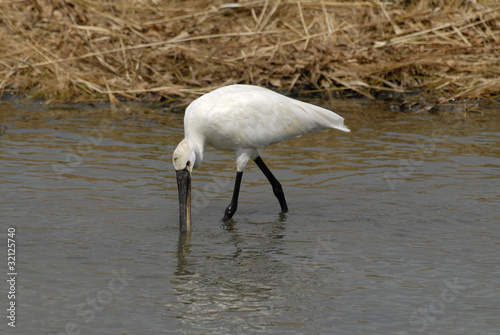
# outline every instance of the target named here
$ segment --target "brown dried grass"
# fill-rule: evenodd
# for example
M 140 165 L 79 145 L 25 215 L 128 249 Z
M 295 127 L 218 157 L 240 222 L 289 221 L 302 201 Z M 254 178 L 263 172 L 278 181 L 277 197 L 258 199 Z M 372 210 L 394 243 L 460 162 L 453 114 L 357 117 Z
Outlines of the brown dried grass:
M 404 92 L 420 89 L 431 97 L 445 101 L 460 97 L 485 98 L 500 94 L 500 7 L 495 0 L 408 0 L 390 1 L 266 0 L 215 1 L 201 0 L 174 1 L 152 0 L 12 0 L 0 2 L 0 91 L 55 101 L 76 101 L 108 98 L 112 102 L 118 97 L 149 100 L 161 98 L 184 103 L 214 88 L 233 83 L 249 83 L 285 90 L 313 90 L 327 93 L 353 92 L 369 97 L 380 91 Z

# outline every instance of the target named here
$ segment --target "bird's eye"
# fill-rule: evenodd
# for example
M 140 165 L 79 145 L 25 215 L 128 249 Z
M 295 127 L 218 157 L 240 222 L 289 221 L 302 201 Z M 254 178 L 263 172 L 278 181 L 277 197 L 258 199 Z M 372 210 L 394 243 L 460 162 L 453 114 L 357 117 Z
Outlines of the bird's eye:
M 187 161 L 186 164 L 187 167 L 190 166 L 191 162 L 189 161 Z

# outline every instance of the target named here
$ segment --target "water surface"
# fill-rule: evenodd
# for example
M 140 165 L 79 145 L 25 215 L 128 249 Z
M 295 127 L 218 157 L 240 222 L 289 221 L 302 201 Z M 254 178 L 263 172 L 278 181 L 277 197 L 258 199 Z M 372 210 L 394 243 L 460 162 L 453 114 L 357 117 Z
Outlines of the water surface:
M 193 174 L 193 233 L 186 238 L 179 237 L 176 181 L 171 164 L 171 152 L 183 137 L 182 115 L 133 105 L 112 109 L 108 106 L 37 106 L 11 102 L 0 103 L 2 133 L 0 137 L 2 254 L 6 254 L 7 227 L 16 227 L 17 257 L 17 315 L 15 332 L 3 318 L 0 328 L 16 334 L 486 334 L 499 334 L 499 303 L 500 236 L 499 227 L 500 109 L 482 109 L 480 113 L 445 112 L 434 113 L 393 110 L 391 103 L 336 101 L 331 107 L 344 117 L 351 133 L 329 130 L 290 140 L 261 151 L 264 160 L 283 185 L 290 212 L 283 216 L 266 180 L 254 163 L 245 169 L 238 211 L 228 225 L 220 221 L 230 200 L 235 175 L 233 154 L 209 149 L 202 167 Z M 6 294 L 2 293 L 2 308 L 8 308 Z M 9 291 L 3 279 L 2 292 Z

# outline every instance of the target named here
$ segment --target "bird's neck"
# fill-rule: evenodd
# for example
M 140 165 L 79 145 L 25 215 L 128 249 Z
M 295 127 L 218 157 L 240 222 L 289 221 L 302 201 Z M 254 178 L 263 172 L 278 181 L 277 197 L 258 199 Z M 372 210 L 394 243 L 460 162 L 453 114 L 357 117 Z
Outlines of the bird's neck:
M 188 141 L 189 141 L 189 145 L 192 151 L 195 153 L 196 159 L 194 168 L 198 168 L 202 164 L 204 153 L 204 151 L 207 145 L 205 141 L 203 139 L 199 138 L 189 138 Z

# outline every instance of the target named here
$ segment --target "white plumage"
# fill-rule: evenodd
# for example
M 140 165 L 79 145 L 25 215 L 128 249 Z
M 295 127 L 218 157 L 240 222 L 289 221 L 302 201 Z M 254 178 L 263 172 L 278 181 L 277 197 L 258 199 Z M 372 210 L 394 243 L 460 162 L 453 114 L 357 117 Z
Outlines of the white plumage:
M 237 169 L 237 179 L 232 203 L 226 210 L 225 220 L 230 219 L 236 210 L 239 185 L 242 173 L 249 159 L 253 159 L 269 179 L 282 206 L 283 212 L 287 210 L 283 194 L 280 198 L 275 187 L 281 189 L 280 185 L 259 157 L 258 149 L 276 143 L 312 132 L 330 128 L 338 129 L 347 132 L 351 131 L 344 124 L 344 119 L 335 113 L 323 108 L 307 103 L 293 99 L 264 88 L 248 85 L 231 85 L 214 90 L 193 101 L 186 109 L 184 121 L 185 139 L 178 145 L 173 155 L 173 165 L 178 172 L 185 170 L 189 173 L 183 173 L 189 177 L 193 168 L 199 167 L 202 163 L 204 151 L 207 145 L 223 150 L 235 152 Z M 188 212 L 183 215 L 182 210 L 189 210 L 189 204 L 183 209 L 181 203 L 181 226 L 184 225 L 182 216 L 190 216 Z M 232 204 L 235 209 L 227 215 Z M 179 185 L 179 194 L 181 198 L 181 190 Z

